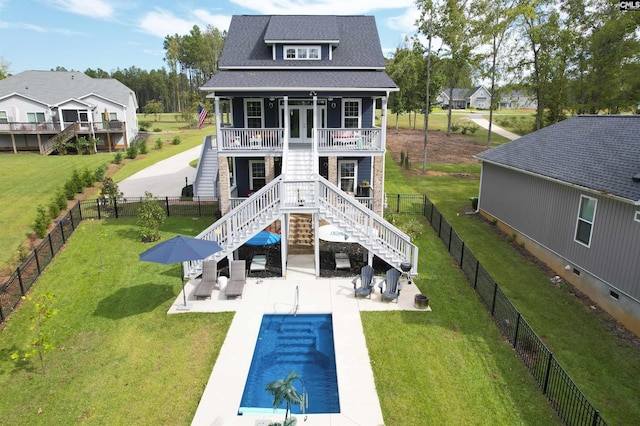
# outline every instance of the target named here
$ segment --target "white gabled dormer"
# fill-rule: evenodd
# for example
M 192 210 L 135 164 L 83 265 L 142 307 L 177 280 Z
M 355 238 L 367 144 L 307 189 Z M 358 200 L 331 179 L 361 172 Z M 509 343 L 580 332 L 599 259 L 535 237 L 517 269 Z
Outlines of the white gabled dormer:
M 287 60 L 291 61 L 302 60 L 318 61 L 323 60 L 332 60 L 333 50 L 339 43 L 339 33 L 337 21 L 335 16 L 272 16 L 266 29 L 263 42 L 271 47 L 273 60 Z

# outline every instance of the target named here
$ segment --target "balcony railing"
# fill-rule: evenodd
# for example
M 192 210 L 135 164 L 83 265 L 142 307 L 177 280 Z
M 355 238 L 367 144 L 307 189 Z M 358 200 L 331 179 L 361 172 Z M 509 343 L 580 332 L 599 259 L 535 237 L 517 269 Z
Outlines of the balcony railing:
M 318 152 L 333 152 L 361 150 L 384 152 L 384 146 L 381 129 L 375 128 L 323 128 L 317 129 L 318 141 Z M 284 129 L 280 128 L 222 128 L 218 143 L 218 150 L 223 151 L 232 151 L 241 152 L 255 150 L 274 150 L 278 151 L 283 149 Z
M 318 130 L 318 151 L 345 151 L 360 150 L 383 151 L 384 149 L 381 130 L 374 128 L 367 129 L 361 128 L 323 128 Z
M 25 122 L 10 122 L 8 123 L 0 123 L 0 133 L 56 133 L 61 131 L 60 122 L 54 122 L 31 123 Z M 88 133 L 93 129 L 93 132 L 115 132 L 117 133 L 122 132 L 125 127 L 125 123 L 121 121 L 115 121 L 101 122 L 77 122 L 77 132 Z M 65 125 L 67 126 L 73 123 L 66 122 Z

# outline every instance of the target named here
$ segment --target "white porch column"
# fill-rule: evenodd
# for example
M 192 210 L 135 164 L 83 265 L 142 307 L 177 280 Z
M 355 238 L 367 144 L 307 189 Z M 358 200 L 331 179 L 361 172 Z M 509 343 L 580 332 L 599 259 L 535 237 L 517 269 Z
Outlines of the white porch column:
M 318 100 L 317 94 L 313 91 L 313 117 L 312 140 L 312 147 L 313 169 L 314 174 L 319 174 L 318 157 L 318 140 L 317 136 L 318 132 L 318 114 L 317 107 L 318 109 L 317 98 Z
M 288 165 L 287 167 L 288 153 L 290 133 L 290 115 L 288 101 L 288 95 L 283 97 L 284 133 L 283 149 L 282 160 L 282 174 L 284 179 L 288 178 L 287 177 Z
M 290 214 L 286 212 L 281 220 L 281 257 L 282 277 L 286 277 L 287 267 L 288 246 L 289 232 L 289 224 Z
M 218 145 L 219 146 L 220 146 L 221 128 L 221 124 L 220 126 L 221 121 L 220 108 L 220 100 L 219 96 L 215 96 L 214 99 L 215 118 L 216 124 L 216 141 Z
M 320 261 L 319 238 L 319 213 L 313 213 L 312 216 L 313 221 L 314 237 L 314 254 L 315 274 L 316 278 L 320 276 Z

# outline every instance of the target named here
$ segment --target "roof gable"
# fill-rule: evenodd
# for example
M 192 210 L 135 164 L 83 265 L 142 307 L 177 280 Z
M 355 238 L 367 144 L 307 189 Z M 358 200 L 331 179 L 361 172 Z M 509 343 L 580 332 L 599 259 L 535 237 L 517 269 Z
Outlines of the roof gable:
M 128 105 L 132 91 L 123 84 L 114 79 L 104 79 L 92 78 L 81 72 L 39 71 L 25 71 L 0 81 L 0 97 L 10 93 L 15 93 L 38 101 L 48 105 L 55 105 L 73 98 L 79 99 L 90 93 L 99 94 L 123 105 Z
M 640 182 L 634 182 L 632 177 L 640 172 L 640 115 L 587 115 L 573 117 L 477 155 L 478 159 L 499 165 L 585 188 L 606 195 L 611 195 L 640 204 Z
M 239 68 L 303 68 L 307 67 L 322 68 L 334 68 L 385 69 L 385 64 L 374 16 L 341 16 L 237 15 L 232 17 L 219 64 L 221 70 Z M 315 42 L 335 45 L 331 60 L 326 59 L 307 61 L 274 60 L 270 43 L 283 42 Z

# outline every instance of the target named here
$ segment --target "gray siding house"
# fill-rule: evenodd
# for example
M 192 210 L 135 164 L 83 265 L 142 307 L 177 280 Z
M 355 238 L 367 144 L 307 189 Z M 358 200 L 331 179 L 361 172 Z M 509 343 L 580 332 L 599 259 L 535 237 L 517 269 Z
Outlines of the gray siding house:
M 297 234 L 307 235 L 319 275 L 319 227 L 329 224 L 358 242 L 368 251 L 368 264 L 376 256 L 397 269 L 408 262 L 416 273 L 418 251 L 408 236 L 383 219 L 387 105 L 390 92 L 399 90 L 385 71 L 385 64 L 374 16 L 265 16 L 243 15 L 233 16 L 219 63 L 220 71 L 202 87 L 215 106 L 216 135 L 205 138 L 194 184 L 194 195 L 219 197 L 222 218 L 201 234 L 200 238 L 215 239 L 223 249 L 217 256 L 236 256 L 238 247 L 263 229 L 275 229 L 282 234 L 281 257 L 284 275 L 290 246 L 298 246 L 293 237 Z M 301 222 L 308 224 L 306 229 L 293 229 Z
M 634 332 L 640 335 L 640 116 L 578 116 L 548 127 L 477 155 L 482 164 L 482 173 L 478 207 L 481 213 L 497 219 L 502 227 L 510 233 L 515 232 L 526 244 L 527 249 Z
M 136 95 L 133 91 L 115 79 L 102 79 L 92 78 L 81 72 L 37 71 L 25 71 L 0 81 L 0 151 L 35 151 L 46 155 L 54 152 L 57 144 L 79 137 L 94 139 L 98 150 L 111 150 L 115 148 L 125 148 L 138 135 L 138 124 L 136 114 L 138 107 Z
M 491 105 L 491 95 L 488 90 L 481 86 L 478 86 L 474 88 L 454 88 L 450 97 L 450 90 L 446 89 L 442 90 L 436 99 L 436 103 L 447 109 L 451 101 L 452 109 L 464 109 L 468 108 L 489 109 Z

